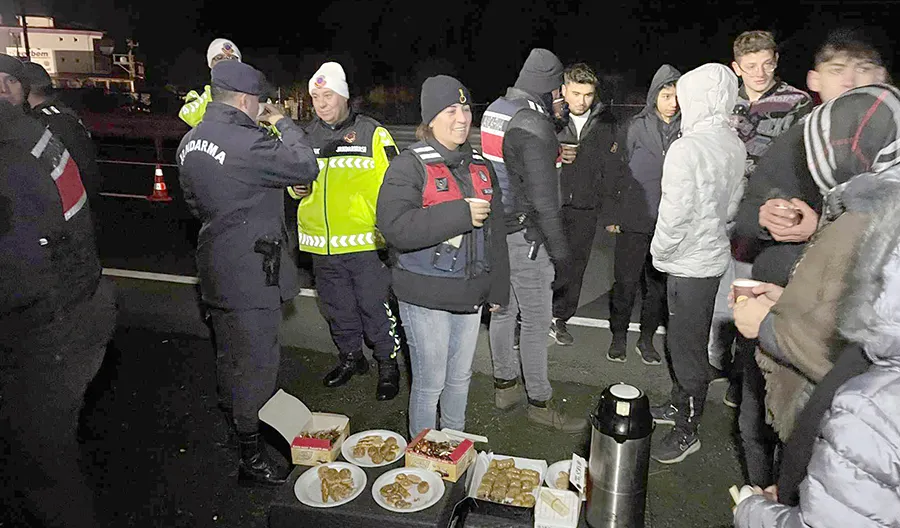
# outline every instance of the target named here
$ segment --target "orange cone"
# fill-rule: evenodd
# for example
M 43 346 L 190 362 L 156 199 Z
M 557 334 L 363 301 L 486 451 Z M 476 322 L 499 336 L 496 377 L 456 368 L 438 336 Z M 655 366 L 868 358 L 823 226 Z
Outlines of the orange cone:
M 149 201 L 168 202 L 172 200 L 168 193 L 162 170 L 161 165 L 157 163 L 155 170 L 153 192 L 148 198 Z

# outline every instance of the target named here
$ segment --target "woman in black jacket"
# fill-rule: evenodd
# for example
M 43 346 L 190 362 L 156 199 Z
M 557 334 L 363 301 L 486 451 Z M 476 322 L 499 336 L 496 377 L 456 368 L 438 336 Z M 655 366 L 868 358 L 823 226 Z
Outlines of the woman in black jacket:
M 422 122 L 416 135 L 420 140 L 394 159 L 385 175 L 377 203 L 377 226 L 394 252 L 393 284 L 410 350 L 412 373 L 412 387 L 409 406 L 410 434 L 413 438 L 426 428 L 445 428 L 463 430 L 471 371 L 479 328 L 481 305 L 488 303 L 492 311 L 507 303 L 509 294 L 509 263 L 501 208 L 492 214 L 490 204 L 500 204 L 500 190 L 490 163 L 467 144 L 472 118 L 469 92 L 458 80 L 447 76 L 435 76 L 424 81 L 421 94 Z

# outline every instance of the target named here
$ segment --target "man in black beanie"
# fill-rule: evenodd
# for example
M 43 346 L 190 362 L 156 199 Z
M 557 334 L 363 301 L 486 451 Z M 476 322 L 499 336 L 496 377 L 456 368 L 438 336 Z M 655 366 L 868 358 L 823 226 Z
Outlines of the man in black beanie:
M 547 333 L 552 317 L 552 283 L 554 279 L 554 263 L 568 259 L 568 250 L 560 213 L 559 173 L 562 164 L 553 116 L 553 100 L 559 97 L 563 80 L 563 65 L 551 51 L 537 48 L 531 51 L 514 86 L 486 109 L 481 122 L 483 156 L 492 161 L 500 184 L 510 260 L 511 292 L 509 304 L 492 314 L 490 337 L 494 368 L 496 406 L 503 410 L 510 409 L 523 401 L 521 386 L 518 382 L 520 367 L 523 374 L 528 403 L 528 417 L 532 422 L 569 432 L 579 432 L 587 426 L 586 420 L 567 417 L 553 404 L 547 366 Z M 518 353 L 513 347 L 517 314 L 521 316 L 521 333 Z
M 22 62 L 18 58 L 4 54 L 0 54 L 0 99 L 3 99 L 15 106 L 24 106 L 29 93 L 30 87 L 25 75 Z

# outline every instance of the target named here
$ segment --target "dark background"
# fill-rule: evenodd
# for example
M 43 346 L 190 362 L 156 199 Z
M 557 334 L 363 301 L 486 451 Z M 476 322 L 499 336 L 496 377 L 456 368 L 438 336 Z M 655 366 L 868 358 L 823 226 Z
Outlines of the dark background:
M 83 0 L 0 0 L 0 14 L 10 15 L 21 2 L 31 14 L 47 13 L 56 16 L 58 25 L 102 28 L 124 48 L 125 37 L 140 42 L 137 52 L 146 63 L 149 86 L 171 85 L 183 89 L 201 86 L 209 80 L 204 51 L 214 37 L 230 37 L 239 47 L 246 61 L 264 71 L 277 86 L 305 88 L 305 82 L 324 60 L 336 60 L 345 65 L 353 94 L 365 94 L 375 85 L 406 86 L 414 96 L 426 76 L 440 72 L 456 75 L 469 86 L 477 102 L 489 102 L 512 84 L 530 48 L 540 46 L 555 51 L 565 63 L 582 60 L 594 66 L 606 79 L 605 99 L 642 103 L 642 95 L 655 69 L 666 61 L 685 71 L 709 61 L 730 62 L 733 37 L 747 29 L 772 29 L 782 48 L 779 74 L 790 83 L 805 89 L 805 75 L 816 49 L 828 31 L 840 25 L 861 26 L 880 49 L 891 67 L 896 53 L 888 34 L 900 14 L 900 1 L 832 1 L 758 2 L 713 0 L 705 2 L 614 0 L 608 1 L 477 1 L 335 0 L 328 2 L 251 2 L 236 0 Z

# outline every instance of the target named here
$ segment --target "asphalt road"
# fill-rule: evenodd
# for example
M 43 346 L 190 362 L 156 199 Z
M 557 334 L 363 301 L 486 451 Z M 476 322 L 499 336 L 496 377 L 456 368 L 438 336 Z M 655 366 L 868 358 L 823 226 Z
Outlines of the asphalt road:
M 263 527 L 273 491 L 250 490 L 236 486 L 236 453 L 214 446 L 225 434 L 223 418 L 216 409 L 213 353 L 208 341 L 196 336 L 155 331 L 151 328 L 119 327 L 102 371 L 93 385 L 84 415 L 83 440 L 84 466 L 95 489 L 101 513 L 108 527 Z M 648 499 L 649 527 L 729 526 L 730 516 L 727 487 L 740 479 L 731 434 L 734 413 L 720 404 L 712 404 L 703 420 L 703 450 L 676 467 L 651 463 Z M 328 391 L 318 381 L 332 363 L 332 355 L 316 350 L 285 348 L 283 357 L 280 386 L 304 400 L 311 409 L 348 414 L 353 432 L 374 428 L 385 428 L 403 432 L 406 426 L 407 388 L 392 402 L 376 403 L 373 398 L 375 378 L 371 375 L 356 379 L 347 387 Z M 586 456 L 589 435 L 567 435 L 530 426 L 521 410 L 506 415 L 493 408 L 491 379 L 483 374 L 476 374 L 471 385 L 467 430 L 486 435 L 490 440 L 488 448 L 496 452 L 554 461 L 569 458 L 573 452 Z M 558 398 L 563 398 L 569 412 L 586 413 L 593 407 L 599 388 L 593 385 L 554 382 Z M 599 360 L 593 365 L 599 385 L 622 379 L 625 368 L 617 373 Z M 646 377 L 648 368 L 633 360 L 626 369 L 636 378 Z M 665 387 L 642 385 L 655 400 L 665 394 Z M 286 443 L 272 435 L 273 443 L 284 450 Z M 722 390 L 713 390 L 710 397 L 720 401 Z M 553 355 L 570 352 L 553 348 Z
M 84 467 L 97 494 L 99 507 L 108 526 L 121 527 L 264 527 L 273 491 L 240 489 L 236 484 L 236 453 L 214 446 L 225 433 L 225 423 L 216 408 L 213 352 L 197 310 L 195 285 L 131 279 L 116 279 L 119 304 L 119 327 L 100 375 L 90 390 L 82 427 Z M 725 386 L 714 383 L 701 430 L 702 450 L 675 467 L 651 463 L 648 499 L 649 527 L 719 527 L 731 525 L 729 486 L 743 482 L 734 437 L 735 413 L 720 403 Z M 589 326 L 574 326 L 575 346 L 550 348 L 550 373 L 557 396 L 568 412 L 587 415 L 605 385 L 618 381 L 631 382 L 647 392 L 654 404 L 664 399 L 671 387 L 665 366 L 647 367 L 633 354 L 625 364 L 608 363 L 603 356 L 611 335 L 602 326 L 611 274 L 612 239 L 600 232 L 596 240 L 579 314 Z M 314 297 L 300 297 L 285 309 L 284 344 L 280 386 L 304 400 L 311 409 L 350 415 L 352 432 L 373 428 L 406 431 L 407 387 L 393 402 L 374 401 L 375 377 L 370 374 L 336 390 L 325 389 L 319 380 L 332 364 L 336 353 Z M 100 250 L 104 267 L 194 276 L 193 254 L 198 226 L 181 202 L 175 174 L 166 174 L 175 201 L 167 204 L 108 198 L 93 204 L 101 223 Z M 494 408 L 489 349 L 484 327 L 476 353 L 466 429 L 491 439 L 482 449 L 554 461 L 570 458 L 572 453 L 588 456 L 589 434 L 568 435 L 531 426 L 521 409 L 505 415 Z M 273 435 L 272 444 L 286 452 L 286 442 Z M 1 520 L 0 527 L 19 526 L 18 520 Z M 653 434 L 658 442 L 667 426 Z

